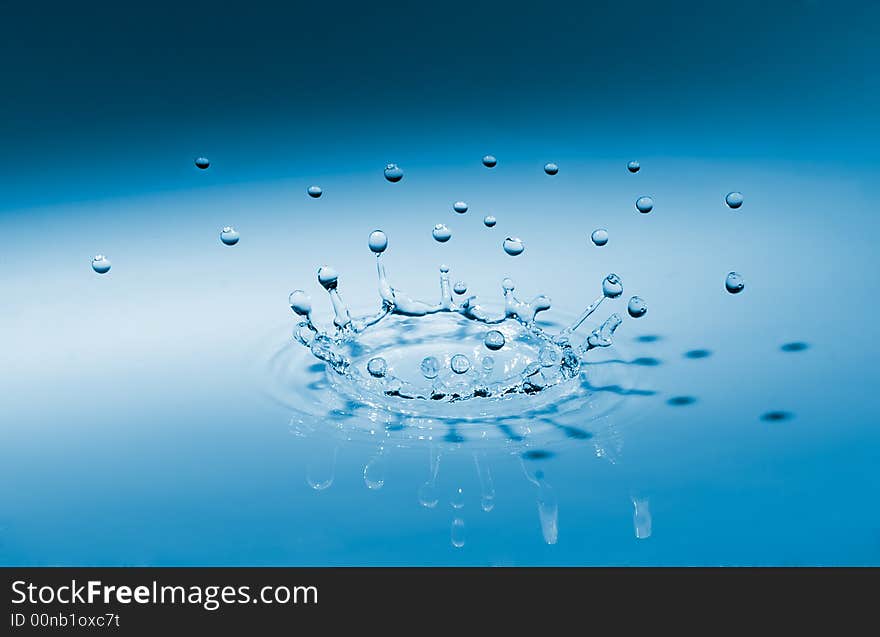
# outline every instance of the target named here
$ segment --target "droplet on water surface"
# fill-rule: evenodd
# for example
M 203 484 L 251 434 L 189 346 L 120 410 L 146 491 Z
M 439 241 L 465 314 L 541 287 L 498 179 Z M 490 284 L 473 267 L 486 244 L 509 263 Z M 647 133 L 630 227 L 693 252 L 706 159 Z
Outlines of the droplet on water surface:
M 101 274 L 106 274 L 111 268 L 111 264 L 110 260 L 106 258 L 103 254 L 97 254 L 92 260 L 91 264 L 92 268 L 96 273 Z
M 399 182 L 403 177 L 403 171 L 396 163 L 390 163 L 386 165 L 384 171 L 384 175 L 387 181 L 394 183 Z
M 307 193 L 313 198 L 320 198 L 323 193 L 323 191 L 321 187 L 313 185 L 307 189 Z
M 223 243 L 228 246 L 232 246 L 238 243 L 240 238 L 239 234 L 234 228 L 230 226 L 225 226 L 222 230 L 220 234 L 220 238 Z
M 524 250 L 524 245 L 521 239 L 514 237 L 507 237 L 503 243 L 503 248 L 506 253 L 511 256 L 519 256 Z
M 733 209 L 737 209 L 741 207 L 744 200 L 743 196 L 740 192 L 734 191 L 727 194 L 725 198 L 725 201 L 729 208 Z
M 452 235 L 450 229 L 444 224 L 440 223 L 435 225 L 432 232 L 433 238 L 437 241 L 443 243 L 448 242 Z
M 637 199 L 636 204 L 636 209 L 640 212 L 644 214 L 650 213 L 653 209 L 654 203 L 652 198 L 648 196 L 642 196 Z
M 505 337 L 499 330 L 490 330 L 486 335 L 484 339 L 484 344 L 490 351 L 499 351 L 505 344 Z
M 491 228 L 495 226 L 497 222 L 496 218 L 492 215 L 488 215 L 484 218 L 483 222 L 486 227 Z
M 634 318 L 639 318 L 643 316 L 647 313 L 647 306 L 644 300 L 637 296 L 632 296 L 628 303 L 627 310 L 630 316 Z
M 369 247 L 371 251 L 377 254 L 380 254 L 386 250 L 388 243 L 387 235 L 382 230 L 374 230 L 369 236 Z
M 633 160 L 633 161 L 628 162 L 627 167 L 628 171 L 631 173 L 637 173 L 640 169 L 640 163 L 637 161 Z
M 559 170 L 558 165 L 552 162 L 549 162 L 544 165 L 544 172 L 548 175 L 552 176 L 557 174 Z
M 463 201 L 456 201 L 453 205 L 454 211 L 460 214 L 466 213 L 468 209 L 468 204 Z
M 607 230 L 600 228 L 593 231 L 591 235 L 591 239 L 594 244 L 599 247 L 606 245 L 608 243 L 609 237 Z
M 497 161 L 496 157 L 490 154 L 486 154 L 482 159 L 482 164 L 488 168 L 492 168 L 497 165 Z
M 744 288 L 744 279 L 738 272 L 730 272 L 727 276 L 725 282 L 725 287 L 728 292 L 732 294 L 739 294 Z

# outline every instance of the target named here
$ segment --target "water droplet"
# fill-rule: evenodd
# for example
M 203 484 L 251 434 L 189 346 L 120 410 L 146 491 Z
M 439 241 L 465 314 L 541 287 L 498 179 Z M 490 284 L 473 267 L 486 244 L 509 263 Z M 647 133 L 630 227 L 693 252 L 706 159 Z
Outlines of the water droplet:
M 633 161 L 628 162 L 627 167 L 628 171 L 631 173 L 637 173 L 640 169 L 640 163 L 637 161 L 633 160 Z
M 499 351 L 505 344 L 505 338 L 502 332 L 495 330 L 489 330 L 484 339 L 484 344 L 490 351 Z
M 456 294 L 461 295 L 465 294 L 467 291 L 467 286 L 466 282 L 462 281 L 456 281 L 453 287 L 453 290 Z
M 609 237 L 607 230 L 600 228 L 593 231 L 591 235 L 591 239 L 594 244 L 599 247 L 606 245 L 608 243 Z
M 367 370 L 370 375 L 376 378 L 381 378 L 385 376 L 387 372 L 387 364 L 384 358 L 378 357 L 369 360 L 367 366 Z
M 440 272 L 445 274 L 449 272 L 449 266 L 445 264 L 441 264 L 439 267 Z
M 544 164 L 544 172 L 548 175 L 556 175 L 559 170 L 558 165 L 552 162 Z
M 450 504 L 452 508 L 458 510 L 462 509 L 465 505 L 463 491 L 464 490 L 460 487 L 455 489 L 450 500 Z
M 725 198 L 726 204 L 732 209 L 737 209 L 741 207 L 744 201 L 743 196 L 740 192 L 735 191 L 727 194 Z
M 289 296 L 289 303 L 292 310 L 297 314 L 301 316 L 308 316 L 311 312 L 312 309 L 311 300 L 308 294 L 304 291 L 299 289 L 293 291 Z
M 725 282 L 725 287 L 728 292 L 732 294 L 739 294 L 744 288 L 744 279 L 738 272 L 730 272 L 727 276 Z
M 106 258 L 103 254 L 97 254 L 92 260 L 91 264 L 94 271 L 99 274 L 106 274 L 111 268 L 111 264 L 110 260 Z
M 491 228 L 495 226 L 497 222 L 496 218 L 492 215 L 488 215 L 484 218 L 483 222 L 485 226 Z
M 239 241 L 240 237 L 238 232 L 234 228 L 230 226 L 225 226 L 222 230 L 220 234 L 220 238 L 223 243 L 228 246 L 236 245 Z
M 420 368 L 421 372 L 426 379 L 433 379 L 437 377 L 439 373 L 440 365 L 439 361 L 436 357 L 428 356 L 421 361 Z
M 194 163 L 199 169 L 204 170 L 210 166 L 210 162 L 208 158 L 203 157 L 196 158 Z
M 453 205 L 454 211 L 460 214 L 466 213 L 468 209 L 468 204 L 463 201 L 456 201 Z
M 335 289 L 338 281 L 338 275 L 334 268 L 325 265 L 318 268 L 317 273 L 317 277 L 320 284 L 327 290 Z
M 637 296 L 634 296 L 629 299 L 627 310 L 630 316 L 634 318 L 639 318 L 643 316 L 647 313 L 647 306 L 644 300 Z
M 524 250 L 524 245 L 521 239 L 514 237 L 507 237 L 503 243 L 503 248 L 506 253 L 511 256 L 519 256 Z
M 497 161 L 496 157 L 490 154 L 486 154 L 482 159 L 482 164 L 488 168 L 492 168 L 497 165 Z
M 365 465 L 363 475 L 364 482 L 368 489 L 375 490 L 381 489 L 384 485 L 385 465 L 384 448 L 380 447 L 376 455 Z
M 512 279 L 507 277 L 502 280 L 502 287 L 504 291 L 512 291 L 515 289 L 515 285 Z
M 307 190 L 308 195 L 314 198 L 319 198 L 324 193 L 321 187 L 315 185 L 311 185 Z
M 465 374 L 470 368 L 470 362 L 466 355 L 460 354 L 455 354 L 450 361 L 450 366 L 453 372 L 457 374 Z
M 450 229 L 444 224 L 440 223 L 435 225 L 432 234 L 435 240 L 439 242 L 444 243 L 450 239 L 452 235 Z
M 386 250 L 388 243 L 387 235 L 382 230 L 374 230 L 369 236 L 369 247 L 371 251 L 377 254 L 380 254 Z
M 392 183 L 399 182 L 403 177 L 403 172 L 398 165 L 394 163 L 389 163 L 391 164 L 387 164 L 384 170 L 384 175 L 387 180 Z
M 452 523 L 451 528 L 451 543 L 456 548 L 462 548 L 465 544 L 465 522 L 460 518 L 455 518 Z
M 493 357 L 487 355 L 482 358 L 481 363 L 483 369 L 487 372 L 491 371 L 494 368 L 495 362 Z
M 611 273 L 604 278 L 602 285 L 603 295 L 608 298 L 616 298 L 622 295 L 623 291 L 623 288 L 621 280 L 618 275 Z
M 644 214 L 650 213 L 653 209 L 654 203 L 652 198 L 648 196 L 643 196 L 638 198 L 636 202 L 636 209 L 640 212 Z

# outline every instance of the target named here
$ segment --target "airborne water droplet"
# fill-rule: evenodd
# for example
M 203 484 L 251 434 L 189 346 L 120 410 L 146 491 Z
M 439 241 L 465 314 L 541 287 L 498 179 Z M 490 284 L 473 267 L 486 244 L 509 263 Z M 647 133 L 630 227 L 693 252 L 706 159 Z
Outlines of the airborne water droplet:
M 557 174 L 559 170 L 558 165 L 552 162 L 549 162 L 544 165 L 544 172 L 548 175 L 552 176 Z
M 240 238 L 239 234 L 234 228 L 230 226 L 225 226 L 222 230 L 220 234 L 220 238 L 223 243 L 228 246 L 232 246 L 238 243 Z
M 465 374 L 470 368 L 470 362 L 466 355 L 460 354 L 455 354 L 450 361 L 450 367 L 455 374 Z
M 725 201 L 729 208 L 733 209 L 737 209 L 741 207 L 744 200 L 743 195 L 739 192 L 735 191 L 727 194 L 725 198 Z
M 497 222 L 496 218 L 492 215 L 488 215 L 484 218 L 483 222 L 486 227 L 491 228 L 495 226 Z
M 637 173 L 640 169 L 640 163 L 637 161 L 633 160 L 633 161 L 628 162 L 627 167 L 628 171 L 631 173 Z
M 460 214 L 466 213 L 468 209 L 468 204 L 463 201 L 456 201 L 453 205 L 454 211 Z
M 307 188 L 307 194 L 313 198 L 320 198 L 323 193 L 323 191 L 321 187 L 315 185 L 313 185 Z
M 490 351 L 499 351 L 505 344 L 505 337 L 499 330 L 489 330 L 484 339 L 484 344 Z
M 311 312 L 312 308 L 311 304 L 311 300 L 307 293 L 299 289 L 293 291 L 289 296 L 289 303 L 292 310 L 297 314 L 301 316 L 308 316 Z
M 638 198 L 636 202 L 636 209 L 640 212 L 644 214 L 650 213 L 653 209 L 654 203 L 652 198 L 648 196 L 643 196 Z
M 458 281 L 453 285 L 453 290 L 456 294 L 461 295 L 465 294 L 467 291 L 467 286 L 466 282 L 462 281 Z
M 386 165 L 384 171 L 384 175 L 387 180 L 392 183 L 399 182 L 403 177 L 403 171 L 396 163 L 390 163 Z
M 594 244 L 599 247 L 606 245 L 608 243 L 609 237 L 607 230 L 600 228 L 593 231 L 591 235 L 591 239 Z
M 521 239 L 514 237 L 507 237 L 503 243 L 503 248 L 506 253 L 511 256 L 519 256 L 524 250 L 524 245 Z
M 206 169 L 210 166 L 210 162 L 208 158 L 204 157 L 197 157 L 194 162 L 197 167 L 202 170 Z
M 110 260 L 106 258 L 103 254 L 97 254 L 92 260 L 91 264 L 92 268 L 96 273 L 101 274 L 106 274 L 111 268 L 111 264 Z
M 630 316 L 634 318 L 639 318 L 643 316 L 647 313 L 647 306 L 644 300 L 637 296 L 634 296 L 629 299 L 627 310 Z
M 386 250 L 388 243 L 387 235 L 382 230 L 374 230 L 369 237 L 369 247 L 371 251 L 377 254 L 380 254 Z
M 744 279 L 738 272 L 730 272 L 727 276 L 725 282 L 725 287 L 728 292 L 732 294 L 739 294 L 744 288 Z
M 325 289 L 329 290 L 336 287 L 338 280 L 338 274 L 334 268 L 325 265 L 318 268 L 317 273 L 317 277 L 319 282 Z
M 604 278 L 602 285 L 603 295 L 608 298 L 618 298 L 623 292 L 623 288 L 621 280 L 616 274 L 610 273 Z
M 385 376 L 387 372 L 387 364 L 384 358 L 376 357 L 369 360 L 367 366 L 367 370 L 370 375 L 376 378 L 381 378 Z
M 488 168 L 492 168 L 497 165 L 497 161 L 496 157 L 490 154 L 486 154 L 482 159 L 482 164 Z
M 438 358 L 430 356 L 423 359 L 420 365 L 421 372 L 426 379 L 433 379 L 437 377 L 439 373 L 440 364 Z
M 434 239 L 439 242 L 444 243 L 450 239 L 452 235 L 450 229 L 444 224 L 440 223 L 435 225 L 432 234 Z

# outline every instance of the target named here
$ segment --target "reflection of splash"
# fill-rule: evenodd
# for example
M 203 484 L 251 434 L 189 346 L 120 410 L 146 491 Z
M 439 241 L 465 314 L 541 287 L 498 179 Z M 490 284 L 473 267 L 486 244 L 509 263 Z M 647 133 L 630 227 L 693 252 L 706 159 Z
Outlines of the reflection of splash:
M 523 462 L 522 467 L 527 479 L 537 487 L 537 493 L 536 502 L 543 539 L 549 546 L 558 543 L 558 502 L 553 488 L 546 480 L 543 470 L 537 470 L 532 474 Z
M 645 498 L 632 497 L 632 501 L 634 509 L 633 516 L 633 522 L 636 539 L 646 539 L 650 537 L 652 533 L 652 518 L 649 506 L 649 500 Z
M 330 441 L 314 452 L 307 466 L 306 475 L 307 482 L 311 488 L 318 491 L 322 491 L 332 486 L 335 477 L 335 473 L 338 450 L 337 442 Z

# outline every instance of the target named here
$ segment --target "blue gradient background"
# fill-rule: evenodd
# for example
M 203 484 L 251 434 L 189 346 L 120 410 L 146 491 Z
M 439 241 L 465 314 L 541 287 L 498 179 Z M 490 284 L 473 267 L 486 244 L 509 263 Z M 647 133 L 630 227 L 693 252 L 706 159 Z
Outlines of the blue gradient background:
M 233 10 L 208 2 L 121 6 L 87 3 L 6 5 L 0 32 L 0 219 L 3 223 L 0 402 L 0 564 L 352 565 L 371 564 L 880 564 L 877 302 L 877 183 L 879 7 L 846 2 L 626 3 L 500 3 L 386 4 L 354 7 L 250 2 Z M 492 456 L 497 505 L 483 513 L 467 441 L 443 456 L 437 509 L 419 507 L 415 492 L 428 475 L 428 447 L 391 450 L 382 489 L 366 489 L 362 470 L 376 449 L 367 442 L 339 445 L 332 488 L 315 492 L 305 481 L 306 464 L 327 450 L 325 439 L 292 436 L 289 410 L 266 395 L 265 363 L 285 342 L 291 322 L 286 295 L 297 286 L 310 289 L 318 312 L 329 311 L 313 278 L 316 265 L 331 262 L 341 273 L 341 289 L 351 305 L 367 309 L 378 303 L 366 235 L 379 226 L 391 236 L 388 264 L 394 283 L 420 297 L 435 294 L 437 263 L 448 262 L 480 295 L 496 293 L 501 276 L 512 275 L 525 295 L 547 293 L 558 307 L 575 313 L 594 297 L 602 276 L 612 270 L 650 305 L 646 318 L 625 321 L 617 335 L 631 357 L 655 357 L 660 364 L 639 370 L 644 395 L 628 396 L 624 451 L 616 464 L 597 457 L 592 446 L 571 441 L 540 463 L 559 500 L 559 543 L 544 543 L 531 485 L 516 455 Z M 467 538 L 462 549 L 450 545 L 450 495 L 463 487 Z M 653 535 L 635 539 L 630 495 L 650 499 Z M 744 274 L 747 290 L 736 297 L 723 292 L 724 275 L 732 269 Z M 523 237 L 527 252 L 513 260 L 499 249 L 506 233 Z M 226 249 L 216 237 L 226 223 L 241 231 L 241 244 Z M 95 276 L 88 263 L 100 251 L 114 262 L 109 276 Z M 429 235 L 437 222 L 450 224 L 454 239 L 441 247 Z M 599 251 L 587 237 L 596 226 L 608 227 L 612 241 Z M 733 213 L 722 202 L 730 189 L 744 192 L 745 206 Z M 632 204 L 643 193 L 655 197 L 655 212 L 640 216 Z M 391 160 L 407 174 L 393 186 L 380 173 Z M 792 413 L 790 420 L 766 423 L 760 416 L 775 409 Z M 478 162 L 489 151 L 500 161 L 490 172 Z M 779 350 L 793 340 L 809 344 L 802 353 Z M 209 171 L 194 169 L 197 154 L 212 158 Z M 313 182 L 326 191 L 318 201 L 304 194 Z M 463 217 L 450 209 L 461 198 L 472 207 Z M 547 160 L 561 167 L 553 179 L 540 170 Z M 669 405 L 673 396 L 693 396 L 692 405 Z M 492 231 L 480 222 L 489 212 L 500 220 Z M 701 360 L 683 356 L 696 348 L 712 352 Z M 629 159 L 641 160 L 641 173 L 626 172 Z

